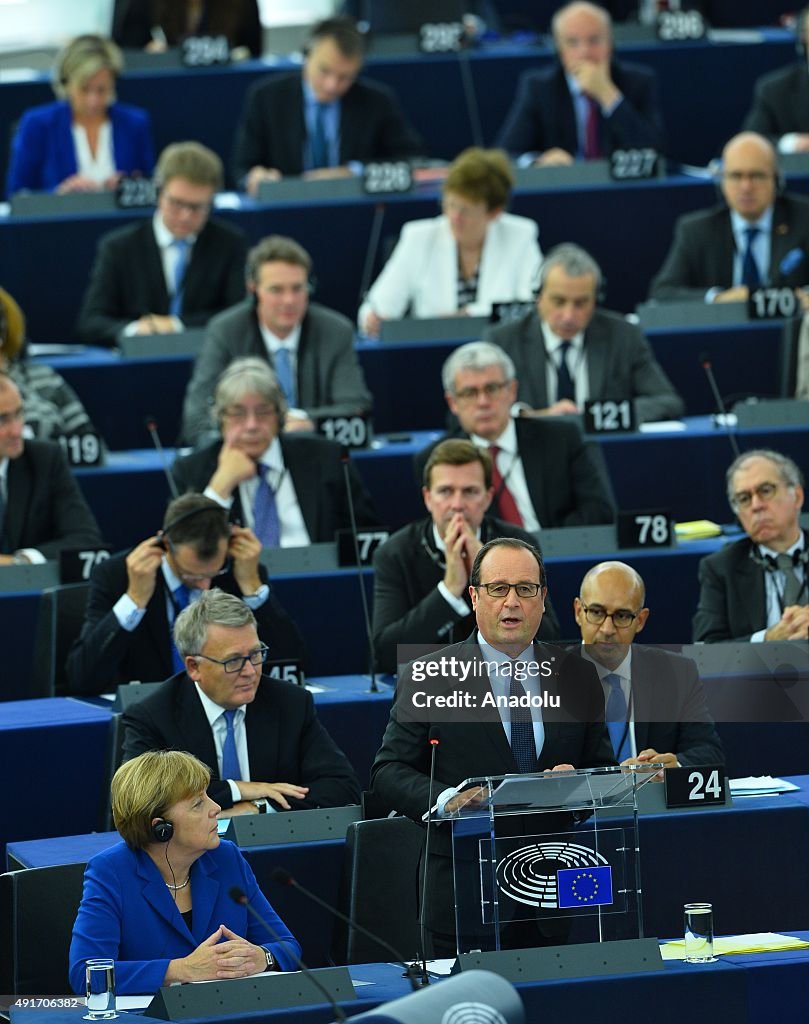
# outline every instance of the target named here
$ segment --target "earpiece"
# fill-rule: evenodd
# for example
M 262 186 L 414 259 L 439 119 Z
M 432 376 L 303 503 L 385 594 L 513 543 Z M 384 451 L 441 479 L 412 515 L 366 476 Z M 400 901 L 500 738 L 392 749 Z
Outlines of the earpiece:
M 172 839 L 174 831 L 173 823 L 163 818 L 159 818 L 151 824 L 151 831 L 154 838 L 157 842 L 163 843 L 167 843 Z

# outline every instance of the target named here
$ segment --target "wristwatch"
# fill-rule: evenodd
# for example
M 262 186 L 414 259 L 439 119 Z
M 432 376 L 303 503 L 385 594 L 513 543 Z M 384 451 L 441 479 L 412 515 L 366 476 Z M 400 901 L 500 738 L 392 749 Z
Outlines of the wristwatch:
M 269 808 L 268 801 L 264 798 L 251 801 L 257 809 L 257 813 L 262 814 L 268 813 Z
M 277 962 L 274 957 L 270 950 L 265 947 L 262 947 L 265 953 L 266 959 L 266 964 L 265 971 L 273 971 L 277 969 Z

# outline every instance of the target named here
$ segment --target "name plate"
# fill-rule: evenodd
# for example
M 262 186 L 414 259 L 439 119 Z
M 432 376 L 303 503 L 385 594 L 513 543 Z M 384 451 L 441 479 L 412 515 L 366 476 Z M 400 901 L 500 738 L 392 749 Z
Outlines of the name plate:
M 668 808 L 689 808 L 724 805 L 726 801 L 726 781 L 723 765 L 709 765 L 708 766 L 669 768 L 664 772 L 666 804 Z
M 71 466 L 95 466 L 100 464 L 102 460 L 103 449 L 99 436 L 91 430 L 81 435 L 72 435 L 68 437 L 63 436 L 58 439 L 68 461 Z
M 157 198 L 157 188 L 152 178 L 138 176 L 124 176 L 119 179 L 115 192 L 115 199 L 117 207 L 121 209 L 135 209 L 156 206 Z
M 795 317 L 800 313 L 798 300 L 793 290 L 787 287 L 766 287 L 753 290 L 750 294 L 748 300 L 748 315 L 751 320 L 770 319 L 783 319 Z
M 372 565 L 374 555 L 378 547 L 389 539 L 390 533 L 387 529 L 360 529 L 357 533 L 357 543 L 359 551 L 359 564 L 364 567 Z M 339 567 L 357 567 L 357 561 L 352 532 L 349 528 L 336 531 L 338 562 Z
M 190 68 L 228 64 L 230 60 L 230 49 L 227 37 L 222 35 L 214 36 L 192 36 L 183 40 L 181 51 L 183 64 Z
M 655 509 L 651 510 L 620 512 L 617 517 L 617 540 L 619 549 L 626 548 L 669 547 L 673 541 L 673 532 L 668 510 Z
M 63 584 L 83 582 L 89 580 L 95 566 L 108 559 L 111 553 L 107 548 L 86 548 L 84 549 L 66 549 L 61 551 L 59 555 L 60 573 L 60 579 Z
M 372 162 L 365 165 L 362 178 L 364 192 L 369 195 L 401 194 L 411 191 L 413 184 L 413 177 L 411 165 L 407 160 L 384 162 Z
M 262 675 L 284 682 L 290 683 L 294 685 L 305 686 L 305 675 L 302 663 L 297 660 L 277 660 L 265 662 L 262 672 Z
M 636 427 L 633 402 L 629 399 L 619 401 L 609 400 L 600 400 L 586 401 L 584 409 L 584 429 L 586 433 L 627 433 L 635 431 Z
M 356 449 L 368 447 L 372 434 L 370 421 L 367 414 L 355 414 L 343 416 L 331 416 L 318 419 L 316 423 L 316 430 L 328 439 L 349 448 Z
M 658 16 L 656 27 L 657 37 L 660 42 L 672 42 L 695 41 L 703 39 L 707 31 L 706 23 L 700 11 L 694 10 L 687 11 L 671 11 L 661 12 Z
M 463 47 L 464 33 L 463 24 L 457 20 L 450 22 L 443 22 L 425 23 L 420 26 L 419 33 L 419 48 L 423 53 L 432 54 L 455 52 Z
M 617 149 L 610 154 L 610 175 L 613 180 L 621 181 L 644 180 L 659 177 L 660 167 L 659 155 L 656 150 L 650 147 L 641 148 Z

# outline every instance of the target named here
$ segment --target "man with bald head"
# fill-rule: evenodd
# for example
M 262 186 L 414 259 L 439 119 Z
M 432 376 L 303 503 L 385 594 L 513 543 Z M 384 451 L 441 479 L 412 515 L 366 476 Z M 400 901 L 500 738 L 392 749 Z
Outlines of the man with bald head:
M 572 2 L 557 11 L 551 24 L 558 61 L 548 68 L 528 72 L 521 78 L 515 100 L 500 133 L 497 144 L 511 153 L 521 155 L 521 163 L 545 166 L 571 164 L 577 159 L 596 159 L 609 156 L 614 149 L 650 147 L 661 151 L 664 146 L 664 131 L 657 98 L 657 88 L 653 72 L 647 68 L 613 59 L 611 16 L 603 8 L 588 2 Z
M 797 196 L 781 193 L 776 151 L 768 140 L 755 132 L 743 132 L 731 139 L 723 149 L 719 185 L 725 202 L 709 210 L 685 215 L 677 222 L 673 244 L 662 268 L 652 282 L 649 297 L 659 300 L 722 302 L 742 302 L 747 300 L 750 290 L 762 286 L 801 288 L 809 283 L 809 201 Z
M 741 454 L 729 467 L 726 478 L 729 503 L 747 536 L 704 558 L 699 567 L 700 599 L 694 622 L 695 641 L 714 642 L 729 640 L 758 641 L 806 640 L 809 636 L 809 619 L 807 566 L 809 555 L 806 532 L 801 529 L 799 519 L 804 499 L 803 475 L 793 460 L 773 450 L 757 449 Z
M 616 757 L 623 764 L 663 763 L 667 767 L 725 763 L 722 746 L 708 711 L 695 662 L 655 647 L 635 645 L 635 638 L 644 628 L 651 611 L 645 605 L 645 584 L 635 569 L 621 561 L 606 561 L 592 567 L 582 580 L 579 597 L 574 599 L 574 614 L 581 633 L 584 657 L 594 662 L 604 690 L 607 724 Z

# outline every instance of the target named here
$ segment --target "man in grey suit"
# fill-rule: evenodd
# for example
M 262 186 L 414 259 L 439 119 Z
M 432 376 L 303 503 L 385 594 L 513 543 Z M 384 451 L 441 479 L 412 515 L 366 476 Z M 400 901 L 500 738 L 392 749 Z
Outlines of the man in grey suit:
M 219 435 L 212 414 L 212 399 L 217 380 L 232 360 L 246 356 L 261 357 L 276 371 L 287 402 L 285 430 L 313 430 L 316 417 L 364 413 L 371 408 L 371 398 L 353 347 L 354 329 L 348 318 L 309 300 L 312 261 L 306 250 L 291 238 L 274 235 L 261 240 L 248 254 L 246 271 L 248 298 L 211 320 L 186 393 L 183 414 L 183 436 L 188 443 L 198 444 Z
M 160 191 L 154 217 L 116 230 L 102 238 L 75 330 L 82 343 L 114 347 L 121 335 L 136 336 L 178 332 L 188 327 L 204 327 L 212 316 L 239 301 L 244 295 L 243 270 L 247 241 L 240 230 L 209 216 L 215 192 L 223 187 L 223 163 L 215 153 L 196 142 L 179 142 L 168 146 L 161 154 L 154 176 Z
M 709 210 L 685 215 L 677 222 L 673 245 L 661 269 L 651 284 L 650 297 L 657 300 L 708 302 L 746 302 L 751 289 L 761 286 L 796 288 L 798 297 L 808 309 L 809 298 L 801 288 L 809 284 L 809 202 L 801 197 L 780 193 L 780 178 L 775 150 L 767 139 L 753 132 L 743 132 L 730 140 L 723 150 L 720 187 L 725 203 Z
M 583 577 L 579 595 L 574 601 L 574 614 L 584 643 L 580 653 L 595 664 L 604 692 L 607 724 L 617 761 L 629 764 L 663 763 L 667 767 L 725 763 L 722 745 L 709 713 L 696 665 L 692 660 L 655 647 L 635 644 L 635 638 L 643 629 L 649 616 L 643 579 L 631 566 L 619 561 L 606 561 L 593 566 Z
M 633 400 L 636 422 L 672 419 L 683 415 L 684 404 L 655 358 L 642 332 L 619 315 L 596 308 L 602 277 L 598 264 L 581 247 L 567 242 L 550 250 L 541 268 L 536 310 L 516 321 L 492 329 L 488 338 L 503 349 L 514 361 L 518 383 L 521 416 L 563 415 L 580 412 L 586 400 Z

